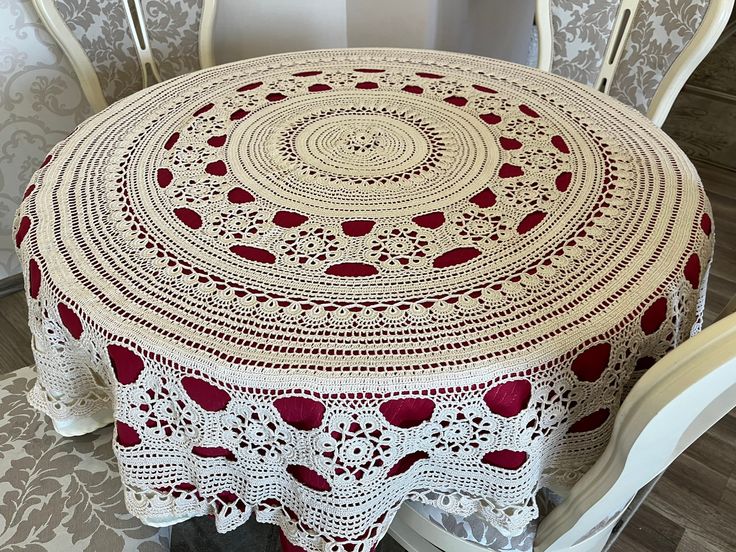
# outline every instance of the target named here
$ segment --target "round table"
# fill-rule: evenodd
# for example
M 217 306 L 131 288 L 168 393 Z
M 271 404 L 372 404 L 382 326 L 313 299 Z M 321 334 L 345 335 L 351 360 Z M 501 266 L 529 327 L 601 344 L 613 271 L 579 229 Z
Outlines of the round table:
M 115 420 L 115 449 L 130 511 L 150 524 L 169 524 L 195 515 L 213 514 L 219 531 L 230 531 L 253 515 L 279 525 L 291 542 L 309 551 L 371 551 L 404 501 L 415 499 L 464 516 L 477 511 L 510 535 L 520 532 L 537 514 L 534 496 L 539 487 L 568 488 L 601 454 L 625 390 L 657 359 L 699 329 L 713 244 L 710 208 L 694 168 L 670 139 L 638 113 L 594 91 L 537 70 L 479 57 L 417 50 L 363 49 L 304 52 L 246 60 L 180 77 L 137 93 L 89 119 L 51 152 L 31 182 L 13 228 L 25 272 L 38 381 L 29 398 L 66 435 L 80 434 Z

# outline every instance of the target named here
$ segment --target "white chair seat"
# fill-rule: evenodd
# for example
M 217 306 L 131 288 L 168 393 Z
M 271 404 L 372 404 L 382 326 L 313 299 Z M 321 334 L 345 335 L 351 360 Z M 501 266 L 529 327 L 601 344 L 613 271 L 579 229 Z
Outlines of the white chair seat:
M 127 552 L 165 552 L 169 550 L 170 530 L 147 527 L 127 512 L 111 443 L 113 429 L 109 426 L 83 436 L 68 438 L 57 435 L 47 417 L 33 409 L 27 402 L 26 395 L 36 380 L 34 367 L 27 367 L 0 377 L 0 527 L 0 550 L 66 552 L 82 551 Z
M 479 514 L 463 517 L 447 513 L 435 507 L 418 502 L 409 502 L 405 505 L 418 514 L 452 535 L 487 548 L 495 552 L 531 552 L 539 520 L 543 518 L 551 509 L 562 501 L 561 497 L 544 488 L 538 494 L 537 499 L 540 512 L 540 518 L 530 523 L 520 535 L 513 537 L 506 536 Z

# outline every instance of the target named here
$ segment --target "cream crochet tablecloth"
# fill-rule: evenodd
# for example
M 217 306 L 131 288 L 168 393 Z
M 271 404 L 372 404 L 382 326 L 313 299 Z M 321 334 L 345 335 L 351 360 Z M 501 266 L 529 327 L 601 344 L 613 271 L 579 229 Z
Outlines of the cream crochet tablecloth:
M 34 177 L 17 215 L 14 231 L 25 272 L 39 380 L 30 399 L 67 435 L 86 431 L 115 418 L 117 454 L 129 511 L 154 525 L 211 513 L 222 532 L 240 525 L 251 515 L 280 526 L 291 541 L 309 551 L 369 551 L 383 535 L 403 500 L 419 500 L 462 515 L 478 512 L 509 534 L 519 533 L 538 513 L 533 496 L 539 487 L 570 486 L 603 450 L 624 391 L 646 367 L 699 329 L 713 240 L 709 205 L 692 165 L 668 137 L 631 109 L 569 81 L 520 66 L 473 56 L 425 51 L 379 49 L 304 52 L 242 61 L 177 78 L 135 94 L 88 120 L 52 151 Z

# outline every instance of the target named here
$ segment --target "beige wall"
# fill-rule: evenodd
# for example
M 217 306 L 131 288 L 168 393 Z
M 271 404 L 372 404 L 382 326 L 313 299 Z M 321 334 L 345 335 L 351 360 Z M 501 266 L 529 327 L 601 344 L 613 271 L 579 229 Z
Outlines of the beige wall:
M 218 0 L 218 9 L 215 27 L 215 55 L 218 63 L 282 52 L 312 49 L 347 47 L 345 0 Z
M 393 47 L 432 48 L 434 44 L 439 0 L 347 0 L 348 28 L 348 44 L 353 47 Z M 454 0 L 458 3 L 464 3 L 466 0 Z
M 530 43 L 535 6 L 534 0 L 438 0 L 439 6 L 437 18 L 436 42 L 432 45 L 435 49 L 466 52 L 526 64 Z
M 352 47 L 369 46 L 413 47 L 465 52 L 524 63 L 527 59 L 534 9 L 534 0 L 391 0 L 347 0 L 348 45 Z
M 468 52 L 520 62 L 526 62 L 534 8 L 534 0 L 247 0 L 219 0 L 215 40 L 216 58 L 222 62 L 279 52 L 323 48 L 372 46 L 426 48 Z

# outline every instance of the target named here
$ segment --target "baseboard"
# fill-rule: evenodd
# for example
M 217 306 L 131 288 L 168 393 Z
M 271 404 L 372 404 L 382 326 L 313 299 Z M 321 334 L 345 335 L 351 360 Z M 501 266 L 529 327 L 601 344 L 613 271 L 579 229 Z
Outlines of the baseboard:
M 0 280 L 0 297 L 3 297 L 19 291 L 23 290 L 24 286 L 24 283 L 22 274 L 17 274 Z

